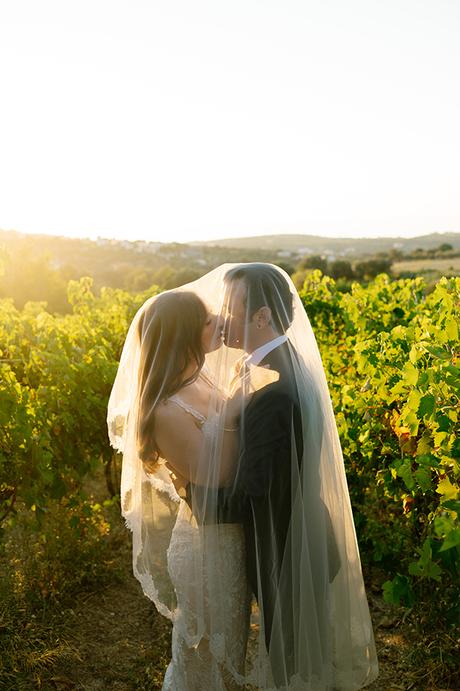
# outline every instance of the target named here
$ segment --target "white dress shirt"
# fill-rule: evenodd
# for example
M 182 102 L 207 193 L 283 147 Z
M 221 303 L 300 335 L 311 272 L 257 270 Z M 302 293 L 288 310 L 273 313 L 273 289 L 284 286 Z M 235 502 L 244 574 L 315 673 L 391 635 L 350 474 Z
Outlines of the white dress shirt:
M 284 334 L 274 338 L 256 349 L 244 359 L 244 365 L 250 365 L 255 366 L 259 364 L 270 352 L 283 343 L 287 341 L 287 336 Z

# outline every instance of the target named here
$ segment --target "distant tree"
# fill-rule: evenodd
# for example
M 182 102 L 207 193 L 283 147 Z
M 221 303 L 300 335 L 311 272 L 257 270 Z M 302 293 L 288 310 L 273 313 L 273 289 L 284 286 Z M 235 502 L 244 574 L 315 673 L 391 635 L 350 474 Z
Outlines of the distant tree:
M 153 279 L 153 272 L 141 267 L 133 267 L 124 273 L 124 288 L 131 292 L 140 292 L 147 289 L 155 282 Z
M 453 250 L 453 246 L 449 243 L 442 243 L 438 248 L 439 251 L 444 252 Z
M 173 242 L 175 243 L 168 243 L 160 246 L 157 251 L 158 254 L 173 258 L 181 258 L 187 246 L 181 243 Z
M 95 288 L 105 287 L 118 288 L 125 288 L 125 284 L 124 273 L 126 269 L 117 264 L 113 266 L 108 265 L 103 269 L 93 273 L 95 280 Z
M 70 311 L 66 291 L 67 284 L 58 271 L 50 267 L 50 257 L 43 255 L 37 258 L 28 256 L 22 257 L 11 257 L 5 267 L 4 275 L 0 277 L 0 297 L 12 297 L 15 305 L 19 310 L 23 308 L 26 302 L 30 301 L 47 303 L 47 311 L 65 313 Z
M 363 261 L 357 262 L 354 267 L 354 271 L 357 278 L 366 280 L 371 279 L 381 273 L 390 273 L 392 262 L 390 259 L 370 259 Z
M 176 271 L 165 283 L 163 287 L 166 289 L 171 289 L 185 284 L 193 281 L 201 277 L 206 271 L 206 268 L 201 271 L 187 268 L 183 268 Z
M 327 260 L 319 255 L 312 255 L 302 259 L 296 268 L 299 271 L 307 269 L 320 269 L 324 275 L 327 270 Z
M 350 262 L 351 261 L 339 259 L 330 263 L 327 273 L 336 280 L 339 278 L 343 278 L 351 280 L 356 277 Z
M 161 267 L 153 272 L 152 278 L 152 282 L 156 284 L 161 288 L 165 288 L 166 284 L 173 281 L 176 272 L 170 265 L 166 264 Z
M 391 248 L 388 252 L 388 256 L 392 261 L 396 261 L 401 260 L 404 256 L 404 254 L 400 249 L 396 248 Z
M 79 278 L 81 274 L 74 265 L 69 263 L 66 263 L 59 268 L 59 273 L 66 283 L 70 280 L 75 280 Z
M 295 269 L 296 268 L 292 265 L 288 263 L 284 262 L 275 262 L 276 266 L 280 267 L 282 269 L 290 276 L 294 273 Z

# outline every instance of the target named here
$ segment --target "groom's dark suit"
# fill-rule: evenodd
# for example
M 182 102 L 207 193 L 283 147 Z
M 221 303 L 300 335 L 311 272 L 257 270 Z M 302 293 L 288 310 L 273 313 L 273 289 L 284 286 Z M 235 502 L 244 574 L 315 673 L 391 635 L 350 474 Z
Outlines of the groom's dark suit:
M 240 464 L 238 480 L 238 492 L 243 503 L 243 523 L 246 537 L 247 569 L 250 584 L 262 610 L 266 645 L 269 650 L 277 597 L 279 593 L 280 574 L 291 517 L 291 461 L 294 456 L 301 462 L 303 449 L 300 408 L 289 345 L 285 342 L 271 351 L 259 364 L 279 373 L 279 380 L 255 392 L 244 413 L 242 422 Z M 282 628 L 285 650 L 288 656 L 292 647 L 293 631 L 291 592 L 284 593 L 288 600 L 282 603 Z M 292 455 L 291 442 L 293 430 L 297 455 Z
M 294 643 L 296 636 L 296 606 L 300 593 L 294 593 L 296 577 L 292 570 L 296 562 L 290 529 L 293 493 L 301 489 L 293 487 L 298 470 L 291 465 L 295 463 L 301 468 L 303 452 L 302 420 L 295 374 L 292 362 L 297 356 L 292 347 L 286 342 L 269 352 L 259 364 L 279 373 L 279 379 L 255 392 L 244 412 L 241 431 L 241 447 L 237 489 L 241 503 L 246 542 L 248 579 L 263 613 L 263 623 L 267 650 L 281 647 L 281 656 L 286 666 L 281 669 L 273 669 L 276 685 L 282 685 L 296 670 Z M 318 489 L 318 507 L 321 502 Z M 272 628 L 276 621 L 276 633 Z

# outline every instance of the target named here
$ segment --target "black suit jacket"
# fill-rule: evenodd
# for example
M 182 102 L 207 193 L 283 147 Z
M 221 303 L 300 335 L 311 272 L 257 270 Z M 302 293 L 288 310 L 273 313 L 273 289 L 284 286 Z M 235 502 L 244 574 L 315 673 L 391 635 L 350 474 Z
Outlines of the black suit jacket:
M 242 518 L 246 541 L 246 558 L 248 578 L 262 612 L 266 645 L 269 650 L 276 603 L 276 598 L 279 594 L 281 570 L 291 517 L 291 465 L 293 457 L 300 464 L 302 459 L 303 447 L 299 401 L 288 343 L 284 343 L 270 352 L 260 364 L 278 372 L 279 380 L 255 392 L 245 410 L 241 426 L 240 459 L 237 490 L 242 506 Z M 287 648 L 292 647 L 293 637 L 293 624 L 290 612 L 292 593 L 287 592 L 283 604 L 283 620 L 282 624 L 284 643 Z M 292 436 L 294 432 L 296 454 L 292 454 Z
M 291 463 L 296 463 L 301 472 L 303 452 L 303 437 L 299 398 L 292 361 L 298 356 L 287 342 L 272 350 L 260 363 L 279 373 L 279 380 L 261 389 L 255 393 L 246 408 L 241 427 L 240 458 L 237 486 L 246 541 L 248 579 L 262 611 L 265 638 L 267 650 L 274 646 L 282 646 L 281 656 L 287 666 L 281 670 L 272 669 L 277 686 L 285 683 L 296 670 L 294 643 L 296 636 L 295 610 L 299 595 L 293 592 L 296 579 L 291 570 L 295 562 L 290 531 L 293 483 L 297 470 Z M 326 508 L 319 498 L 319 486 L 311 492 L 319 512 Z M 272 626 L 276 616 L 276 640 L 272 640 Z M 329 515 L 325 510 L 328 532 L 332 530 Z M 336 563 L 332 577 L 339 570 Z M 313 551 L 318 546 L 311 544 Z M 318 580 L 324 582 L 324 576 Z

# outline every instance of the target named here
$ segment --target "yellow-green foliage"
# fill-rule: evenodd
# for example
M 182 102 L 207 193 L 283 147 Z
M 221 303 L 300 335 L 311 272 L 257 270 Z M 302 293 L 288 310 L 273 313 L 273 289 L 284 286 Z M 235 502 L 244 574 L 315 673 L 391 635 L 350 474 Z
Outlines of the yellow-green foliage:
M 458 332 L 460 317 L 460 278 L 441 279 L 429 293 L 422 278 L 394 280 L 382 273 L 366 286 L 354 282 L 349 292 L 342 292 L 334 281 L 317 270 L 308 274 L 300 295 L 315 332 L 325 367 L 339 429 L 363 562 L 378 564 L 389 576 L 383 590 L 388 600 L 407 603 L 436 597 L 438 609 L 455 617 L 455 603 L 459 600 L 460 524 L 458 412 L 460 396 L 460 349 Z M 91 541 L 104 527 L 80 492 L 82 480 L 111 456 L 106 430 L 106 406 L 128 325 L 147 294 L 132 295 L 119 290 L 103 289 L 100 297 L 94 297 L 90 278 L 69 282 L 68 297 L 74 313 L 66 315 L 49 315 L 40 303 L 29 303 L 19 312 L 8 299 L 0 301 L 0 492 L 2 507 L 0 516 L 11 531 L 18 520 L 18 507 L 24 505 L 40 523 L 55 502 L 67 517 L 72 530 L 82 527 L 81 542 Z M 44 560 L 56 560 L 57 549 L 49 551 L 49 545 L 34 543 Z M 53 593 L 51 575 L 46 586 L 36 585 L 43 595 Z M 61 540 L 71 540 L 70 534 L 63 529 Z M 68 501 L 77 501 L 77 514 Z M 58 582 L 65 582 L 64 567 Z
M 46 509 L 49 499 L 59 499 L 77 490 L 83 477 L 103 459 L 110 455 L 106 430 L 106 407 L 126 332 L 134 313 L 146 298 L 146 294 L 133 295 L 117 290 L 103 289 L 98 299 L 91 292 L 92 279 L 86 277 L 78 282 L 72 280 L 68 286 L 68 297 L 74 312 L 68 315 L 49 315 L 40 303 L 27 303 L 22 311 L 16 310 L 10 300 L 0 300 L 0 493 L 6 510 L 18 497 L 39 514 Z
M 457 617 L 460 574 L 460 448 L 458 416 L 460 409 L 460 278 L 441 278 L 429 295 L 422 278 L 392 281 L 386 274 L 381 274 L 366 287 L 354 282 L 349 293 L 339 293 L 333 280 L 316 271 L 307 279 L 300 294 L 318 339 L 335 409 L 363 559 L 383 566 L 389 575 L 383 590 L 388 601 L 410 604 L 417 598 L 437 598 L 438 608 L 445 602 L 451 618 Z

